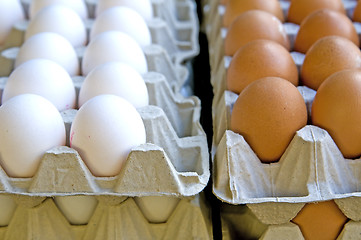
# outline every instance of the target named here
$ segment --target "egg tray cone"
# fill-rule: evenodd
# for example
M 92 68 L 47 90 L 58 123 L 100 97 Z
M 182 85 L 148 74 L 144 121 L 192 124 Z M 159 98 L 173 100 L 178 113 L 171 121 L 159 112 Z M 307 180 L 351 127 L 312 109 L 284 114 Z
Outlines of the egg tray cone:
M 31 206 L 23 203 L 29 202 L 29 198 L 22 202 L 23 195 L 15 201 L 17 201 L 17 206 L 15 211 L 8 226 L 0 228 L 0 238 L 5 240 L 20 239 L 65 239 L 69 240 L 92 239 L 184 239 L 210 239 L 209 224 L 209 220 L 206 218 L 207 214 L 202 207 L 203 203 L 200 197 L 195 197 L 191 199 L 181 199 L 166 222 L 154 224 L 149 222 L 144 216 L 140 209 L 132 198 L 125 199 L 104 197 L 97 197 L 98 203 L 88 223 L 84 225 L 71 225 L 59 209 L 52 198 L 41 198 L 31 197 L 35 205 Z
M 319 127 L 308 125 L 298 131 L 279 161 L 275 163 L 267 164 L 262 163 L 246 141 L 241 135 L 228 130 L 232 107 L 238 95 L 226 90 L 214 111 L 218 113 L 213 115 L 214 131 L 212 151 L 213 167 L 212 171 L 213 185 L 213 192 L 218 199 L 237 208 L 249 208 L 247 213 L 227 212 L 224 217 L 238 216 L 248 222 L 247 227 L 243 226 L 245 236 L 250 233 L 255 226 L 261 229 L 262 239 L 280 239 L 276 236 L 294 236 L 287 239 L 303 239 L 298 226 L 290 222 L 307 203 L 334 200 L 340 210 L 350 220 L 344 227 L 339 239 L 347 239 L 346 236 L 355 236 L 360 233 L 354 226 L 360 224 L 361 215 L 359 210 L 361 206 L 361 194 L 360 190 L 361 182 L 361 159 L 345 159 L 328 133 Z M 309 112 L 316 92 L 306 87 L 298 87 L 305 100 Z M 229 231 L 226 235 L 232 232 L 225 221 L 225 230 Z
M 196 12 L 196 7 L 195 2 L 188 0 L 152 0 L 152 4 L 154 15 L 154 19 L 146 21 L 150 31 L 153 44 L 158 44 L 165 48 L 175 65 L 184 63 L 184 62 L 193 58 L 199 53 L 198 35 L 199 29 L 199 24 Z M 20 47 L 25 39 L 25 33 L 29 20 L 24 20 L 15 24 L 5 43 L 1 48 L 4 50 L 13 47 Z M 97 1 L 89 1 L 85 1 L 88 9 L 88 15 L 93 17 L 91 17 L 85 21 L 89 39 L 90 30 L 94 21 L 94 13 Z M 22 1 L 25 12 L 28 12 L 29 5 L 30 3 L 26 0 Z

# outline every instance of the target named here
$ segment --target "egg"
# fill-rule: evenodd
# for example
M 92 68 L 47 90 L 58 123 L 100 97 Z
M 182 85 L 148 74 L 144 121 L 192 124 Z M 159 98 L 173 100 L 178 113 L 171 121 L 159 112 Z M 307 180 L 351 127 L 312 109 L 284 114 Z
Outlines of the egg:
M 303 20 L 301 24 L 298 32 L 296 36 L 294 46 L 294 50 L 302 53 L 306 53 L 309 48 L 319 39 L 323 37 L 333 35 L 345 37 L 355 43 L 355 45 L 359 46 L 359 38 L 355 28 L 351 20 L 344 14 L 331 10 L 327 9 L 323 9 L 314 12 L 309 15 Z
M 327 201 L 311 203 L 306 203 L 305 205 L 297 215 L 292 221 L 294 223 L 298 225 L 301 231 L 304 238 L 310 240 L 319 240 L 336 239 L 339 237 L 344 225 L 348 220 L 347 218 L 338 207 L 336 203 L 332 200 Z
M 223 26 L 228 28 L 231 24 L 240 14 L 250 10 L 260 10 L 265 11 L 275 16 L 282 22 L 284 21 L 283 11 L 282 10 L 280 4 L 278 0 L 241 0 L 243 1 L 235 0 L 228 0 L 223 18 Z
M 141 47 L 147 46 L 151 44 L 151 36 L 150 31 L 145 21 L 139 13 L 132 9 L 128 7 L 119 6 L 110 8 L 102 12 L 95 20 L 92 26 L 90 34 L 90 39 L 94 38 L 98 34 L 107 31 L 115 30 L 123 32 L 134 38 Z
M 149 102 L 148 91 L 144 80 L 140 74 L 135 69 L 128 65 L 121 62 L 108 62 L 93 69 L 86 77 L 80 89 L 79 93 L 78 106 L 80 107 L 88 100 L 98 95 L 105 94 L 114 94 L 127 100 L 137 108 L 146 106 Z
M 4 0 L 0 2 L 0 46 L 4 44 L 12 28 L 16 22 L 20 21 L 25 19 L 25 17 L 20 1 L 16 0 Z
M 70 224 L 75 225 L 84 225 L 88 223 L 94 212 L 98 202 L 95 196 L 79 195 L 75 195 L 73 196 L 55 196 L 54 200 L 57 206 L 69 222 Z
M 87 41 L 87 37 L 86 28 L 83 21 L 77 13 L 72 9 L 68 7 L 58 4 L 53 4 L 42 9 L 31 19 L 25 32 L 25 40 L 38 33 L 45 32 L 54 32 L 59 34 L 63 36 L 71 43 L 73 47 L 78 47 L 86 45 Z
M 83 105 L 78 111 L 71 126 L 70 133 L 70 146 L 77 151 L 94 176 L 101 177 L 108 177 L 118 175 L 132 148 L 137 146 L 146 142 L 146 136 L 144 124 L 139 114 L 136 110 L 134 106 L 124 99 L 115 95 L 103 94 L 92 98 Z
M 50 32 L 43 32 L 34 35 L 24 42 L 20 48 L 15 60 L 15 68 L 21 64 L 29 60 L 36 58 L 43 58 L 47 59 L 52 60 L 61 65 L 69 74 L 71 76 L 80 75 L 80 64 L 76 53 L 73 47 L 69 41 L 64 37 L 59 34 Z
M 230 26 L 228 30 L 224 41 L 224 45 L 225 55 L 232 56 L 239 48 L 243 46 L 247 43 L 254 40 L 259 39 L 266 39 L 275 41 L 284 46 L 288 50 L 290 50 L 290 42 L 283 26 L 281 22 L 277 18 L 270 14 L 264 11 L 258 10 L 250 10 L 240 15 Z
M 37 13 L 39 11 L 45 7 L 55 4 L 60 4 L 69 7 L 75 11 L 76 11 L 79 16 L 84 20 L 88 18 L 88 11 L 84 0 L 32 0 L 30 1 L 29 12 L 29 18 L 32 19 Z
M 60 111 L 72 108 L 75 108 L 76 102 L 76 94 L 74 85 L 72 79 L 63 67 L 53 61 L 45 59 L 32 59 L 20 65 L 10 74 L 3 91 L 2 98 L 2 103 L 17 95 L 28 93 L 38 94 L 42 96 L 53 103 L 56 108 Z
M 106 63 L 106 62 L 117 61 L 123 62 L 128 64 L 138 71 L 141 74 L 145 74 L 148 70 L 147 62 L 143 50 L 135 40 L 127 34 L 122 32 L 116 31 L 108 31 L 102 33 L 98 35 L 93 39 L 89 43 L 85 50 L 82 61 L 82 72 L 85 77 L 93 69 L 97 66 Z
M 256 40 L 251 42 L 250 42 L 238 50 L 232 59 L 228 68 L 226 77 L 227 89 L 238 94 L 247 86 L 252 82 L 262 77 L 280 77 L 287 80 L 297 87 L 298 83 L 298 71 L 295 63 L 289 52 L 282 46 L 274 41 L 266 40 Z
M 342 37 L 336 36 L 329 36 L 320 39 L 309 49 L 305 56 L 303 64 L 301 68 L 301 77 L 302 83 L 312 89 L 317 90 L 318 88 L 325 79 L 333 73 L 344 69 L 361 68 L 361 54 L 360 50 L 354 43 L 347 39 Z
M 300 93 L 296 87 L 288 81 L 277 77 L 266 77 L 257 80 L 247 86 L 239 95 L 233 107 L 231 115 L 230 130 L 236 133 L 241 134 L 262 162 L 268 163 L 278 161 L 288 146 L 297 131 L 304 127 L 307 123 L 307 112 L 305 103 Z
M 39 95 L 31 94 L 23 94 L 14 97 L 5 102 L 0 108 L 0 153 L 1 157 L 0 161 L 1 165 L 7 174 L 11 177 L 15 177 L 26 178 L 31 177 L 36 173 L 42 157 L 46 151 L 54 147 L 65 145 L 66 135 L 64 122 L 59 112 L 52 103 Z
M 359 1 L 357 1 L 357 3 L 354 9 L 354 11 L 352 15 L 352 20 L 355 22 L 361 22 L 361 2 Z
M 290 22 L 297 24 L 301 24 L 302 20 L 310 14 L 314 12 L 315 11 L 323 9 L 329 9 L 340 12 L 340 13 L 345 14 L 347 14 L 346 13 L 342 0 L 291 0 L 288 12 L 287 21 Z
M 117 6 L 124 6 L 129 7 L 135 10 L 136 11 L 147 21 L 153 18 L 153 9 L 152 4 L 150 0 L 99 0 L 96 7 L 96 13 L 95 11 L 96 16 L 100 15 L 100 13 L 109 8 Z
M 150 223 L 163 223 L 167 221 L 174 211 L 178 204 L 180 200 L 180 199 L 175 197 L 169 196 L 145 196 L 143 197 L 135 197 L 134 199 L 136 203 L 141 210 L 143 214 Z
M 342 153 L 345 158 L 355 158 L 361 156 L 361 73 L 361 69 L 348 69 L 346 70 L 338 71 L 327 78 L 317 90 L 312 106 L 311 116 L 312 124 L 320 127 L 326 130 L 330 135 Z

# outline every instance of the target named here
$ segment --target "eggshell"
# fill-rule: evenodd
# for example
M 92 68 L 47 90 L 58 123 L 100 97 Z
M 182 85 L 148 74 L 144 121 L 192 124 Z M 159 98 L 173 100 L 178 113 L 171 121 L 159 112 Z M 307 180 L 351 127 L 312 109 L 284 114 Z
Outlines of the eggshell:
M 136 110 L 134 106 L 124 99 L 114 95 L 99 95 L 89 100 L 80 108 L 75 117 L 70 130 L 70 146 L 78 152 L 91 172 L 96 176 L 101 177 L 115 176 L 119 173 L 128 155 L 132 148 L 141 144 L 145 143 L 146 139 L 145 128 L 142 120 L 139 114 Z
M 227 71 L 226 82 L 227 80 L 227 89 L 238 94 L 248 85 L 252 82 L 263 77 L 280 77 L 287 80 L 297 87 L 298 83 L 298 73 L 296 65 L 291 55 L 284 47 L 277 43 L 269 40 L 255 40 L 245 45 L 237 51 L 231 61 Z
M 241 0 L 243 1 L 235 0 L 229 0 L 227 3 L 225 12 L 223 16 L 223 26 L 225 27 L 229 27 L 234 20 L 241 14 L 247 11 L 252 10 L 260 10 L 268 12 L 274 16 L 276 16 L 282 23 L 284 20 L 284 18 L 282 10 L 280 4 L 278 0 Z
M 2 96 L 2 103 L 15 96 L 26 93 L 31 93 L 40 95 L 53 103 L 56 108 L 60 111 L 76 107 L 76 94 L 74 85 L 72 79 L 63 67 L 53 61 L 45 59 L 33 59 L 23 63 L 12 72 L 9 77 L 4 88 Z
M 323 9 L 329 9 L 340 12 L 342 14 L 346 14 L 346 13 L 342 0 L 292 0 L 291 2 L 290 0 L 290 5 L 288 11 L 287 21 L 290 22 L 297 24 L 301 24 L 302 20 L 309 15 L 315 11 Z
M 294 50 L 302 53 L 306 53 L 309 48 L 319 39 L 323 37 L 332 35 L 341 36 L 346 38 L 352 41 L 355 45 L 359 46 L 359 38 L 355 28 L 350 19 L 344 14 L 331 10 L 327 9 L 323 9 L 314 12 L 309 15 L 303 20 L 301 24 L 298 32 L 296 36 L 294 46 Z
M 131 37 L 127 34 L 122 32 L 116 31 L 108 31 L 102 33 L 98 35 L 93 39 L 89 43 L 85 50 L 82 61 L 82 72 L 85 77 L 93 68 L 106 62 L 117 61 L 123 62 L 128 64 L 137 70 L 140 74 L 144 74 L 148 71 L 147 62 L 143 51 L 137 42 Z
M 87 44 L 87 37 L 86 28 L 83 21 L 77 13 L 72 9 L 66 6 L 58 4 L 54 4 L 43 8 L 31 19 L 27 28 L 25 32 L 25 40 L 38 33 L 43 32 L 54 32 L 59 34 L 66 38 L 74 47 L 79 47 Z
M 301 68 L 301 79 L 304 85 L 316 90 L 327 77 L 336 72 L 344 69 L 361 68 L 361 53 L 359 48 L 349 40 L 345 38 L 337 36 L 329 36 L 320 39 L 310 48 L 306 54 L 303 64 Z
M 324 201 L 326 202 L 307 203 L 303 208 L 298 214 L 292 221 L 297 224 L 300 228 L 302 232 L 303 238 L 311 240 L 318 240 L 337 239 L 337 238 L 342 230 L 344 225 L 347 221 L 347 217 L 343 214 L 334 201 Z
M 66 135 L 64 123 L 59 112 L 52 103 L 39 95 L 31 94 L 23 94 L 14 97 L 5 102 L 0 108 L 0 141 L 1 165 L 9 176 L 14 177 L 32 177 L 36 171 L 43 155 L 46 151 L 56 146 L 65 145 Z
M 95 13 L 97 17 L 100 13 L 109 8 L 117 6 L 124 6 L 129 7 L 135 10 L 136 11 L 147 21 L 153 18 L 153 10 L 152 5 L 150 0 L 99 0 L 97 4 L 96 11 Z
M 88 223 L 93 214 L 98 202 L 95 196 L 76 195 L 74 196 L 58 196 L 54 198 L 54 200 L 57 206 L 61 211 L 65 217 L 66 217 L 70 224 L 75 225 L 83 225 Z
M 361 2 L 359 1 L 357 1 L 357 3 L 354 9 L 354 11 L 352 15 L 352 20 L 355 22 L 361 22 Z
M 60 4 L 71 8 L 75 11 L 76 11 L 79 16 L 84 20 L 88 18 L 88 11 L 84 0 L 31 0 L 29 8 L 29 18 L 32 19 L 37 13 L 39 11 L 45 7 L 55 4 Z
M 133 68 L 126 64 L 119 62 L 108 62 L 93 69 L 86 77 L 80 89 L 78 103 L 79 108 L 89 99 L 98 95 L 105 94 L 114 94 L 127 100 L 137 108 L 145 106 L 149 103 L 148 91 L 144 80 L 140 74 Z
M 150 223 L 163 223 L 167 221 L 180 201 L 180 199 L 175 197 L 159 196 L 146 196 L 142 197 L 138 197 L 134 198 L 135 201 L 138 206 L 139 207 L 146 218 Z
M 69 41 L 64 37 L 59 34 L 50 32 L 43 32 L 34 35 L 24 42 L 20 48 L 15 60 L 15 68 L 26 61 L 36 58 L 43 58 L 47 59 L 52 60 L 59 64 L 72 76 L 79 75 L 80 71 L 79 61 L 76 53 L 73 47 Z
M 147 25 L 145 21 L 139 13 L 128 7 L 124 7 L 120 6 L 110 8 L 102 12 L 95 20 L 92 26 L 90 34 L 90 39 L 94 38 L 98 34 L 107 31 L 115 30 L 123 32 L 134 38 L 141 47 L 143 47 L 151 44 L 151 37 L 150 32 Z
M 355 158 L 361 155 L 361 69 L 347 69 L 349 70 L 338 71 L 327 78 L 318 89 L 312 105 L 312 111 L 311 115 L 313 124 L 326 130 L 330 135 L 346 159 L 347 158 Z
M 235 20 L 230 26 L 224 41 L 225 55 L 232 56 L 239 48 L 243 46 L 247 43 L 254 40 L 259 39 L 266 39 L 275 41 L 284 46 L 288 50 L 290 50 L 290 43 L 288 37 L 282 24 L 277 18 L 270 14 L 264 11 L 258 10 L 251 10 L 242 14 L 238 17 Z
M 307 113 L 306 106 L 301 94 L 296 87 L 289 82 L 281 78 L 275 77 L 265 77 L 258 80 L 248 85 L 239 95 L 233 107 L 231 118 L 230 129 L 236 133 L 241 134 L 262 162 L 274 162 L 279 160 L 297 131 L 307 124 Z
M 22 7 L 19 0 L 4 0 L 0 2 L 0 47 L 5 42 L 14 24 L 17 22 L 25 19 L 24 13 Z

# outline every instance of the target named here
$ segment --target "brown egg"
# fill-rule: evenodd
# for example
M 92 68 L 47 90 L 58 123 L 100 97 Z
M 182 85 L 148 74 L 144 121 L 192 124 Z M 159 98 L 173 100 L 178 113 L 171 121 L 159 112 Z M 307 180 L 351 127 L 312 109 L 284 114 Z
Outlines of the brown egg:
M 309 48 L 319 39 L 323 37 L 333 35 L 345 37 L 353 42 L 359 47 L 359 38 L 355 28 L 351 20 L 345 15 L 335 11 L 327 9 L 323 9 L 314 12 L 309 15 L 303 20 L 301 24 L 295 40 L 294 46 L 294 50 L 302 53 L 306 53 Z
M 303 235 L 305 239 L 310 240 L 327 240 L 336 239 L 342 230 L 344 225 L 347 221 L 347 218 L 338 207 L 334 201 L 324 201 L 326 202 L 310 203 L 306 204 L 303 208 L 298 214 L 292 221 L 297 224 L 300 228 Z
M 284 46 L 288 50 L 290 50 L 290 44 L 289 39 L 281 22 L 277 18 L 270 14 L 264 11 L 258 10 L 250 10 L 240 15 L 231 25 L 228 30 L 224 43 L 225 51 L 225 55 L 231 56 L 241 47 L 247 43 L 254 40 L 259 39 L 265 39 L 272 40 L 279 43 Z
M 305 102 L 297 88 L 292 84 L 286 80 L 276 77 L 265 77 L 257 80 L 246 87 L 238 97 L 234 105 L 231 115 L 231 120 L 230 129 L 233 131 L 242 135 L 257 155 L 262 162 L 271 162 L 278 161 L 282 155 L 297 131 L 306 125 L 307 121 L 307 112 Z
M 282 23 L 284 20 L 284 18 L 282 10 L 280 4 L 278 0 L 228 0 L 223 18 L 223 26 L 226 27 L 230 26 L 231 24 L 240 14 L 250 10 L 262 10 L 268 12 L 273 15 L 276 16 Z
M 359 48 L 349 40 L 345 38 L 336 36 L 329 36 L 320 39 L 312 46 L 306 54 L 301 70 L 301 79 L 303 84 L 315 90 L 319 89 L 318 88 L 325 79 L 332 74 L 338 71 L 346 69 L 359 68 L 361 67 L 361 53 Z
M 318 10 L 325 9 L 329 9 L 340 12 L 340 13 L 345 14 L 346 14 L 342 0 L 292 0 L 290 3 L 289 11 L 288 12 L 287 21 L 292 23 L 301 24 L 302 20 L 307 16 L 313 12 Z
M 361 69 L 350 69 L 334 73 L 323 82 L 317 91 L 312 107 L 311 115 L 312 123 L 326 130 L 330 135 L 342 153 L 345 158 L 355 158 L 361 155 Z
M 357 5 L 355 6 L 353 14 L 352 19 L 354 22 L 361 22 L 361 1 L 357 1 Z
M 277 43 L 269 40 L 255 40 L 245 45 L 236 52 L 230 63 L 227 73 L 226 82 L 227 80 L 227 89 L 238 94 L 248 85 L 252 82 L 263 77 L 280 77 L 287 80 L 297 87 L 298 83 L 298 73 L 296 65 L 290 54 L 284 47 Z

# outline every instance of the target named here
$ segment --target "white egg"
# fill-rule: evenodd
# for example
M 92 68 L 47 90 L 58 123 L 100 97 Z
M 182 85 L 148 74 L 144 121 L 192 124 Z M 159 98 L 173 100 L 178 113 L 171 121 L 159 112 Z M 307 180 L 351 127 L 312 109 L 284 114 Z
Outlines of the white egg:
M 147 62 L 143 51 L 137 42 L 131 37 L 125 33 L 117 31 L 108 31 L 99 34 L 93 39 L 89 43 L 85 50 L 82 61 L 82 72 L 85 77 L 91 70 L 92 70 L 96 67 L 107 62 L 118 61 L 123 62 L 128 64 L 138 71 L 141 75 L 148 71 Z
M 86 28 L 83 21 L 77 13 L 72 9 L 66 6 L 59 4 L 53 4 L 42 9 L 31 19 L 25 33 L 25 40 L 34 35 L 38 33 L 45 32 L 54 32 L 59 34 L 66 38 L 74 47 L 78 47 L 86 45 L 87 41 L 87 35 Z
M 152 5 L 150 0 L 99 0 L 96 9 L 96 16 L 98 16 L 105 10 L 112 7 L 119 6 L 124 6 L 129 7 L 133 9 L 139 13 L 145 20 L 149 20 L 154 17 L 153 16 L 153 10 Z
M 95 20 L 92 26 L 90 34 L 90 39 L 94 38 L 98 34 L 103 32 L 112 30 L 119 31 L 126 33 L 135 39 L 141 47 L 143 47 L 151 44 L 151 37 L 149 29 L 145 21 L 139 13 L 132 9 L 128 7 L 119 6 L 110 8 L 102 12 Z
M 56 108 L 60 111 L 76 107 L 76 94 L 74 85 L 72 79 L 63 67 L 53 61 L 46 59 L 33 59 L 23 63 L 14 70 L 10 75 L 3 90 L 2 103 L 15 96 L 26 93 L 31 93 L 40 95 L 52 102 Z
M 135 69 L 128 65 L 121 62 L 108 62 L 93 69 L 86 77 L 80 89 L 78 101 L 78 107 L 80 107 L 88 100 L 98 95 L 105 94 L 113 94 L 123 98 L 130 102 L 135 108 L 146 106 L 149 102 L 148 91 L 143 78 Z
M 0 108 L 0 159 L 1 165 L 9 176 L 14 177 L 32 177 L 36 172 L 42 157 L 46 151 L 56 146 L 60 146 L 65 145 L 66 135 L 64 123 L 59 112 L 52 103 L 39 95 L 31 94 L 23 94 L 14 97 L 5 102 Z
M 57 4 L 61 4 L 71 8 L 76 11 L 79 16 L 84 20 L 88 18 L 88 13 L 86 5 L 84 1 L 85 0 L 31 0 L 30 6 L 29 9 L 29 18 L 32 19 L 37 13 L 39 11 L 43 8 L 50 5 Z
M 17 56 L 15 60 L 15 68 L 26 61 L 36 58 L 43 58 L 47 59 L 52 60 L 59 64 L 72 76 L 79 75 L 80 71 L 80 66 L 78 58 L 76 53 L 73 47 L 69 41 L 64 37 L 59 34 L 55 33 L 47 32 L 43 32 L 34 35 L 24 42 L 20 48 Z
M 146 196 L 142 197 L 135 197 L 134 199 L 136 203 L 141 210 L 146 219 L 151 223 L 163 223 L 167 221 L 174 211 L 180 200 L 180 199 L 175 197 L 161 196 Z
M 70 146 L 77 151 L 93 175 L 100 177 L 115 176 L 119 173 L 132 148 L 141 144 L 145 143 L 146 139 L 145 127 L 141 118 L 135 107 L 123 98 L 113 95 L 98 95 L 85 103 L 78 111 L 75 117 L 70 130 Z
M 0 45 L 4 44 L 14 24 L 17 22 L 25 19 L 25 16 L 21 5 L 19 0 L 0 0 Z
M 73 196 L 58 196 L 54 198 L 54 200 L 57 206 L 61 211 L 65 217 L 66 217 L 70 224 L 75 225 L 82 225 L 87 224 L 93 214 L 98 202 L 94 196 L 80 195 Z

